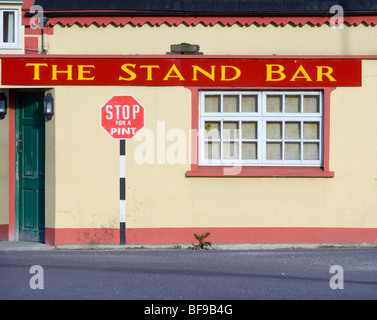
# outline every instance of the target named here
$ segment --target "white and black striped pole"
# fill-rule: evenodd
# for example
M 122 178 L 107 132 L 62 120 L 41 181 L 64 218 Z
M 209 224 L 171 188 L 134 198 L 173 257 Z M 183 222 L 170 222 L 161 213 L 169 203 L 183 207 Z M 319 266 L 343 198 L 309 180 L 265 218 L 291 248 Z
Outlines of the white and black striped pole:
M 132 95 L 113 95 L 101 108 L 101 127 L 114 139 L 120 139 L 120 242 L 121 245 L 126 244 L 126 139 L 132 139 L 144 126 L 144 108 Z
M 126 243 L 126 140 L 121 139 L 123 140 L 120 140 L 120 245 L 125 245 Z

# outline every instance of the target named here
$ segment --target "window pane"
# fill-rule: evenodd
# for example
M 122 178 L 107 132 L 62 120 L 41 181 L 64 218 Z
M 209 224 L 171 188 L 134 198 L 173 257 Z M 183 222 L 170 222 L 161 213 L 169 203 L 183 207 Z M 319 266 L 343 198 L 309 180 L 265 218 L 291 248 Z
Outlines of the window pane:
M 257 143 L 251 142 L 243 142 L 242 145 L 242 159 L 247 160 L 253 160 L 257 159 Z
M 282 158 L 282 148 L 281 143 L 267 143 L 266 154 L 266 159 L 269 160 L 281 160 Z
M 205 99 L 205 112 L 220 112 L 220 96 L 206 96 Z
M 205 143 L 205 159 L 210 160 L 219 160 L 220 158 L 220 143 L 218 142 L 209 142 Z
M 267 112 L 282 112 L 282 96 L 267 96 L 266 108 Z
M 244 95 L 246 96 L 242 96 L 242 112 L 258 112 L 258 107 L 257 105 L 258 101 L 257 96 L 248 96 Z
M 257 123 L 255 122 L 242 122 L 242 138 L 245 139 L 256 139 L 257 137 Z
M 238 139 L 239 137 L 239 123 L 237 122 L 224 122 L 223 125 L 223 138 L 226 139 Z
M 317 143 L 304 143 L 304 160 L 319 160 L 319 144 Z
M 282 123 L 280 122 L 268 122 L 267 125 L 267 139 L 281 139 L 282 137 Z
M 3 16 L 3 42 L 6 43 L 14 43 L 15 41 L 15 14 L 14 12 L 10 12 L 4 11 Z
M 285 96 L 285 112 L 290 113 L 300 113 L 301 111 L 301 96 Z
M 323 145 L 324 145 L 322 129 L 323 125 L 323 111 L 322 96 L 320 92 L 311 90 L 303 91 L 285 91 L 281 90 L 255 91 L 202 91 L 201 99 L 200 127 L 205 129 L 199 136 L 200 148 L 202 163 L 199 165 L 234 165 L 239 164 L 247 166 L 317 166 L 321 165 Z
M 300 122 L 289 122 L 285 123 L 285 139 L 293 140 L 296 139 L 300 139 Z
M 220 122 L 214 122 L 206 121 L 205 124 L 205 139 L 220 139 Z
M 238 112 L 239 110 L 239 97 L 237 96 L 224 96 L 223 99 L 223 112 Z
M 300 143 L 286 143 L 285 146 L 285 156 L 284 154 L 285 160 L 300 160 L 301 157 L 300 152 Z
M 319 106 L 319 97 L 317 96 L 305 96 L 304 99 L 304 113 L 318 113 L 320 109 Z
M 227 160 L 235 160 L 239 159 L 238 144 L 239 143 L 231 142 L 224 142 L 223 146 L 224 150 L 223 157 Z
M 305 122 L 304 125 L 304 139 L 309 140 L 314 140 L 319 139 L 319 123 L 312 122 L 314 123 Z

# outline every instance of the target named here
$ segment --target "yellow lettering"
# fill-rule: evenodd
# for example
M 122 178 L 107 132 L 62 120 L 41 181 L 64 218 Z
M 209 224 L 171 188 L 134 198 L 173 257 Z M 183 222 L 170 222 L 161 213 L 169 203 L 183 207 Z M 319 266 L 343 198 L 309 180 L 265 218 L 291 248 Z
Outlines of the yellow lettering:
M 67 74 L 67 80 L 72 80 L 72 71 L 73 65 L 67 65 L 67 70 L 57 70 L 58 65 L 52 65 L 52 80 L 57 80 L 57 74 Z
M 137 78 L 136 74 L 132 71 L 127 68 L 130 67 L 135 68 L 136 66 L 136 64 L 125 64 L 123 65 L 122 65 L 121 69 L 125 72 L 130 76 L 129 78 L 125 78 L 121 76 L 119 76 L 119 80 L 131 81 Z
M 95 66 L 93 65 L 78 65 L 78 76 L 77 80 L 94 80 L 95 77 L 94 76 L 89 78 L 85 77 L 85 74 L 90 74 L 91 70 L 84 70 L 84 68 L 95 68 Z
M 182 81 L 184 81 L 185 80 L 182 75 L 179 71 L 175 65 L 174 63 L 173 65 L 163 80 L 166 81 L 169 79 L 167 78 L 178 78 Z M 173 71 L 175 74 L 176 75 L 172 75 Z
M 211 66 L 211 73 L 208 72 L 198 66 L 193 65 L 193 81 L 198 81 L 197 77 L 197 73 L 198 71 L 213 81 L 215 81 L 215 66 Z
M 146 68 L 147 70 L 147 81 L 149 81 L 153 80 L 152 73 L 153 68 L 158 68 L 159 70 L 160 66 L 156 65 L 141 65 L 140 68 Z
M 46 63 L 28 63 L 27 62 L 26 67 L 34 67 L 34 79 L 32 80 L 40 80 L 40 67 L 46 67 L 49 65 Z
M 284 67 L 282 65 L 274 64 L 267 64 L 266 66 L 267 70 L 267 74 L 266 81 L 281 81 L 285 79 L 286 77 L 286 75 L 282 72 L 284 71 Z M 272 76 L 273 74 L 277 74 L 281 76 L 280 77 L 274 79 Z M 277 70 L 273 70 L 274 67 L 277 67 Z
M 329 80 L 334 82 L 337 81 L 331 74 L 333 73 L 333 68 L 332 68 L 328 66 L 317 66 L 317 81 L 323 81 L 323 76 L 326 76 Z M 327 72 L 324 72 L 324 69 L 327 69 Z
M 300 65 L 300 66 L 296 72 L 295 74 L 290 81 L 296 81 L 297 77 L 298 78 L 306 79 L 308 81 L 312 81 L 312 79 L 311 79 L 306 71 L 302 65 Z M 300 73 L 303 75 L 299 76 L 299 74 Z
M 241 75 L 241 70 L 239 68 L 232 66 L 221 66 L 221 81 L 232 81 L 238 79 Z M 236 73 L 234 77 L 232 78 L 226 78 L 226 69 L 229 68 L 230 68 L 236 71 Z

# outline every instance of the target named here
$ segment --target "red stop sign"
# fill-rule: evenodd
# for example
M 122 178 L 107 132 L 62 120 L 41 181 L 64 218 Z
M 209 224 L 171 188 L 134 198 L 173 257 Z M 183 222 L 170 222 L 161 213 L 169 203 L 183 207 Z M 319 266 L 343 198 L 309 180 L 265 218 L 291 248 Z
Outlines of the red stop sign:
M 132 139 L 136 134 L 139 131 L 144 127 L 144 108 L 132 95 L 124 95 L 120 96 L 114 96 L 105 104 L 101 108 L 101 125 L 110 135 L 113 139 Z

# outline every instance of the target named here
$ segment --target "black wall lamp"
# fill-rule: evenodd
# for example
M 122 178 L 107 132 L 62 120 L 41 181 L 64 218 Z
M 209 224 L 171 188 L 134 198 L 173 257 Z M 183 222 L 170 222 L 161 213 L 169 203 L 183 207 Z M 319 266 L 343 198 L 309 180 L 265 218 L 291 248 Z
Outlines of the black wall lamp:
M 7 112 L 7 99 L 5 94 L 4 93 L 0 93 L 0 120 L 4 118 Z
M 51 120 L 53 115 L 54 115 L 54 99 L 50 92 L 43 98 L 44 108 L 44 114 L 47 120 Z

